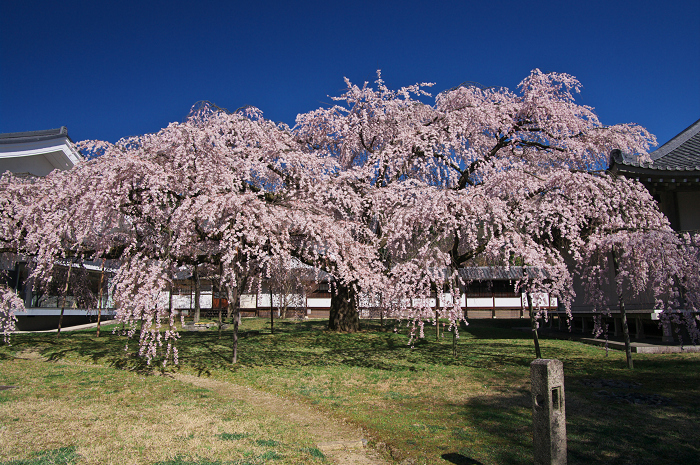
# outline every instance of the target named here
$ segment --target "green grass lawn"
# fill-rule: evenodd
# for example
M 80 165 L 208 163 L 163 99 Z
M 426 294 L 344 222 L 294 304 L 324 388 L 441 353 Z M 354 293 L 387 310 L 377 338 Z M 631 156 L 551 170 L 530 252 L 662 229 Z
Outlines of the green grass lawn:
M 231 366 L 231 331 L 224 331 L 220 340 L 216 330 L 180 333 L 180 365 L 166 369 L 241 384 L 317 406 L 332 416 L 350 420 L 368 431 L 370 443 L 396 463 L 411 457 L 418 464 L 532 464 L 529 366 L 535 355 L 528 334 L 476 322 L 460 332 L 457 358 L 453 358 L 451 333 L 437 342 L 430 326 L 424 339 L 410 346 L 403 325 L 396 334 L 392 327 L 380 328 L 378 322 L 363 322 L 363 331 L 352 335 L 325 332 L 325 321 L 275 322 L 275 335 L 270 334 L 267 320 L 243 319 L 237 366 Z M 557 358 L 564 362 L 569 464 L 607 463 L 634 464 L 700 463 L 700 445 L 696 439 L 700 415 L 700 354 L 635 355 L 635 371 L 626 370 L 624 353 L 604 350 L 575 342 L 541 339 L 543 358 Z M 83 374 L 73 372 L 68 383 L 64 374 L 53 381 L 53 367 L 64 366 L 41 361 L 43 382 L 33 381 L 36 396 L 60 395 L 63 389 L 72 392 L 76 403 L 100 398 L 113 400 L 111 378 L 120 384 L 153 383 L 153 391 L 130 388 L 134 393 L 126 403 L 147 410 L 165 402 L 173 409 L 187 409 L 193 394 L 173 392 L 154 387 L 168 378 L 143 375 L 160 369 L 158 363 L 150 367 L 124 349 L 125 338 L 105 332 L 98 339 L 92 331 L 64 332 L 59 340 L 52 334 L 24 334 L 12 336 L 12 345 L 0 348 L 0 384 L 23 383 L 25 374 L 7 368 L 17 364 L 14 355 L 33 349 L 46 359 L 96 364 Z M 213 399 L 204 401 L 218 425 L 215 434 L 238 433 L 236 415 L 226 424 L 226 401 Z M 260 420 L 247 428 L 282 445 L 294 443 L 283 435 L 284 427 Z M 216 442 L 197 430 L 203 445 L 197 455 L 212 460 L 238 460 L 243 452 L 203 453 Z M 299 464 L 322 460 L 303 454 L 311 448 L 279 447 L 275 454 L 302 458 Z M 235 446 L 259 458 L 264 452 L 251 436 Z M 31 452 L 75 446 L 75 442 L 56 440 Z M 0 391 L 0 406 L 20 401 L 12 390 Z M 0 416 L 1 428 L 11 429 L 14 419 Z M 0 446 L 5 447 L 4 430 L 0 430 Z M 58 422 L 56 437 L 63 426 Z
M 259 465 L 274 457 L 282 463 L 324 463 L 322 459 L 314 455 L 315 446 L 295 431 L 292 425 L 258 411 L 244 400 L 231 398 L 213 390 L 178 381 L 166 376 L 155 376 L 99 365 L 45 361 L 35 352 L 24 349 L 10 357 L 5 349 L 0 364 L 0 384 L 15 387 L 0 391 L 0 465 L 127 464 L 190 465 Z M 58 342 L 54 347 L 81 340 L 85 335 L 73 334 Z

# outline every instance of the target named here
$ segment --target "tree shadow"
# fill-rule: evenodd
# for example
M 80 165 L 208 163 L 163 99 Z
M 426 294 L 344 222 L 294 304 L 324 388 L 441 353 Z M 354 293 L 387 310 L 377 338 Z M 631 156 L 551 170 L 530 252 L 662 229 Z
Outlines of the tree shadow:
M 213 369 L 236 369 L 241 366 L 302 367 L 331 365 L 374 369 L 386 371 L 399 370 L 416 371 L 423 364 L 446 366 L 464 366 L 486 368 L 494 364 L 500 366 L 506 364 L 527 367 L 534 357 L 522 355 L 522 345 L 508 343 L 494 340 L 480 344 L 458 342 L 459 357 L 453 357 L 451 336 L 434 342 L 427 333 L 426 338 L 413 340 L 412 345 L 407 335 L 386 330 L 392 326 L 388 321 L 382 329 L 379 322 L 363 321 L 363 331 L 351 334 L 326 331 L 326 321 L 291 321 L 280 320 L 275 323 L 275 334 L 262 330 L 241 330 L 239 334 L 239 364 L 235 367 L 230 364 L 232 356 L 231 331 L 224 332 L 223 338 L 219 341 L 216 331 L 181 333 L 180 356 L 181 363 L 186 363 L 205 374 Z M 521 333 L 507 330 L 482 328 L 472 332 L 485 339 L 493 339 L 496 334 L 501 339 L 515 336 L 524 338 Z
M 600 463 L 649 465 L 663 463 L 671 457 L 674 463 L 700 463 L 700 446 L 695 437 L 696 426 L 700 420 L 700 405 L 696 390 L 692 393 L 682 392 L 674 388 L 662 390 L 664 394 L 680 395 L 669 402 L 656 402 L 658 390 L 652 384 L 636 383 L 645 377 L 633 377 L 631 373 L 625 372 L 626 376 L 608 380 L 568 378 L 567 382 L 566 403 L 568 455 L 570 464 Z M 697 386 L 697 362 L 693 364 L 680 363 L 681 367 L 692 370 L 694 374 L 685 379 L 661 380 L 664 385 L 676 384 L 687 387 L 693 385 Z M 644 402 L 647 397 L 653 402 Z
M 601 387 L 595 383 L 582 383 L 575 377 L 566 379 L 566 406 L 568 463 L 572 465 L 596 463 L 651 465 L 664 462 L 664 458 L 673 457 L 674 463 L 700 463 L 700 445 L 695 439 L 695 427 L 700 419 L 700 402 L 691 393 L 682 404 L 677 400 L 670 403 L 632 403 L 623 391 L 637 391 L 641 394 L 656 393 L 655 389 L 648 389 L 623 382 L 614 383 Z M 470 448 L 481 434 L 491 436 L 487 441 L 497 445 L 489 452 L 495 463 L 523 464 L 532 462 L 532 437 L 531 394 L 527 389 L 512 390 L 472 399 L 463 404 L 454 405 L 470 427 L 453 430 L 454 436 L 463 442 L 464 448 L 456 452 L 468 459 L 475 455 Z M 683 380 L 685 386 L 693 385 L 693 379 Z M 680 363 L 689 370 L 693 363 Z
M 498 391 L 490 395 L 473 398 L 463 404 L 452 404 L 458 415 L 464 418 L 465 427 L 453 429 L 453 437 L 462 443 L 462 448 L 452 455 L 452 463 L 477 464 L 480 462 L 470 457 L 478 454 L 473 449 L 475 444 L 485 443 L 493 445 L 489 448 L 489 454 L 495 463 L 512 464 L 532 464 L 531 407 L 531 396 L 529 391 L 522 389 L 512 389 L 506 392 Z M 444 460 L 450 460 L 443 455 Z
M 483 465 L 483 463 L 458 453 L 446 453 L 441 456 L 442 459 L 456 465 Z

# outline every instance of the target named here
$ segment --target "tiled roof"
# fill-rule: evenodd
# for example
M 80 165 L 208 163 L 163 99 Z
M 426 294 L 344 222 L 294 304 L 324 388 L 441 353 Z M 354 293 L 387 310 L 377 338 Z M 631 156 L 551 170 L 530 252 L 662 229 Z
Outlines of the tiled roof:
M 505 267 L 494 267 L 483 266 L 479 267 L 467 267 L 459 269 L 459 274 L 462 279 L 466 281 L 478 281 L 501 280 L 519 280 L 523 278 L 525 268 L 530 276 L 544 275 L 548 278 L 548 273 L 544 270 L 538 268 L 517 266 Z
M 11 144 L 49 140 L 63 138 L 69 138 L 67 128 L 64 125 L 60 128 L 34 131 L 7 133 L 0 134 L 0 144 Z
M 629 167 L 664 172 L 700 172 L 700 120 L 698 120 L 661 147 L 649 155 L 651 159 L 651 163 L 641 163 L 627 159 L 620 151 L 614 151 L 611 155 L 611 166 L 616 163 L 619 169 L 623 171 Z
M 699 120 L 658 149 L 650 154 L 654 166 L 659 167 L 666 167 L 666 169 L 676 169 L 680 167 L 687 169 L 700 169 L 700 118 Z

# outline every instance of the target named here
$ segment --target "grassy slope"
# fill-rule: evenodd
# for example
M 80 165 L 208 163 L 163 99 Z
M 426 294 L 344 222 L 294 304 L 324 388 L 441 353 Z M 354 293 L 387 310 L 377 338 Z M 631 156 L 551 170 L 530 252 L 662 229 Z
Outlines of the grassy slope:
M 324 322 L 275 322 L 275 335 L 270 335 L 264 320 L 243 320 L 239 366 L 230 367 L 230 332 L 219 341 L 216 331 L 181 334 L 179 370 L 243 384 L 318 405 L 333 415 L 348 418 L 367 429 L 376 445 L 398 461 L 412 456 L 420 463 L 451 463 L 478 464 L 531 463 L 529 365 L 533 358 L 532 344 L 526 334 L 474 324 L 461 332 L 457 360 L 452 357 L 450 334 L 438 343 L 430 332 L 411 349 L 405 335 L 380 331 L 376 324 L 360 334 L 334 334 L 323 331 Z M 693 432 L 700 418 L 700 354 L 635 356 L 635 371 L 624 369 L 624 355 L 568 341 L 543 340 L 543 356 L 564 361 L 569 457 L 571 465 L 595 462 L 645 464 L 700 462 L 700 449 Z M 147 368 L 124 352 L 124 338 L 111 335 L 97 339 L 91 332 L 67 334 L 57 343 L 53 335 L 16 335 L 12 346 L 1 351 L 6 356 L 36 346 L 48 359 L 82 359 L 108 366 L 140 370 Z M 152 405 L 170 402 L 175 410 L 188 408 L 171 399 L 178 394 L 165 390 L 160 394 L 136 395 L 131 402 Z M 82 395 L 108 396 L 109 388 L 87 380 Z M 106 372 L 98 378 L 139 375 L 100 367 Z M 1 362 L 0 383 L 12 384 L 5 367 L 17 362 Z M 217 425 L 217 432 L 235 432 L 236 421 Z M 281 434 L 281 430 L 262 425 L 259 436 Z M 57 440 L 51 447 L 70 446 L 69 442 Z M 163 378 L 141 377 L 151 383 L 162 382 Z M 11 401 L 11 390 L 0 394 Z M 12 421 L 0 415 L 4 427 Z M 641 404 L 628 403 L 636 398 Z M 291 447 L 281 453 L 292 453 Z

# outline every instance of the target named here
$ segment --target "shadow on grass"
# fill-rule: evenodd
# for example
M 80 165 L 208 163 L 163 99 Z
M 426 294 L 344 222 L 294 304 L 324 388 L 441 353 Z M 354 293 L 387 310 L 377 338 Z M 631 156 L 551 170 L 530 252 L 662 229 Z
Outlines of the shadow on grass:
M 58 339 L 55 334 L 33 333 L 12 335 L 12 346 L 3 348 L 2 353 L 10 357 L 14 357 L 26 350 L 37 352 L 51 362 L 59 361 L 76 354 L 89 359 L 96 363 L 115 367 L 119 369 L 137 372 L 143 374 L 148 374 L 158 370 L 152 365 L 148 365 L 143 357 L 138 356 L 138 351 L 125 349 L 128 338 L 113 334 L 104 334 L 98 338 L 93 334 L 84 332 L 64 333 Z M 132 340 L 128 342 L 130 349 L 134 349 L 139 342 Z
M 620 394 L 629 391 L 650 394 L 658 391 L 638 382 L 652 375 L 620 370 L 623 380 L 637 382 L 638 386 L 623 388 L 592 386 L 581 383 L 578 378 L 567 378 L 566 404 L 568 463 L 573 465 L 597 463 L 649 465 L 661 463 L 673 456 L 672 463 L 700 463 L 700 445 L 695 438 L 696 425 L 699 419 L 700 403 L 696 398 L 681 403 L 675 402 L 669 405 L 638 404 L 626 401 L 623 395 L 613 396 L 609 393 Z M 531 394 L 525 389 L 504 391 L 500 390 L 493 395 L 478 398 L 461 405 L 456 405 L 467 426 L 453 430 L 454 436 L 463 442 L 464 447 L 456 452 L 469 460 L 480 455 L 474 445 L 479 444 L 484 435 L 491 437 L 484 442 L 492 444 L 489 455 L 495 463 L 521 464 L 532 463 Z M 697 384 L 697 362 L 671 362 L 670 372 L 694 370 L 677 380 L 681 385 L 690 386 Z M 477 463 L 465 461 L 452 463 Z M 668 386 L 669 379 L 662 381 Z M 674 392 L 675 388 L 665 392 Z
M 457 455 L 464 457 L 463 461 L 454 463 L 475 464 L 479 462 L 471 458 L 483 455 L 485 451 L 479 449 L 480 444 L 490 444 L 488 455 L 494 463 L 523 464 L 532 464 L 531 423 L 531 400 L 529 391 L 521 389 L 505 392 L 494 392 L 494 395 L 480 397 L 471 399 L 467 403 L 455 405 L 459 415 L 464 419 L 458 423 L 466 426 L 453 430 L 453 437 L 461 442 L 462 446 Z
M 456 453 L 448 453 L 442 455 L 441 458 L 446 461 L 452 463 L 456 465 L 484 465 L 480 462 L 460 454 Z
M 243 366 L 276 367 L 341 366 L 373 369 L 386 371 L 399 370 L 417 371 L 428 365 L 488 368 L 503 365 L 528 366 L 532 358 L 524 353 L 521 341 L 522 334 L 501 328 L 471 327 L 462 330 L 463 339 L 458 340 L 458 358 L 453 357 L 451 332 L 437 342 L 430 335 L 431 327 L 427 327 L 425 339 L 416 339 L 411 347 L 407 335 L 393 332 L 393 325 L 386 324 L 383 328 L 378 321 L 363 320 L 362 331 L 353 334 L 328 332 L 325 320 L 296 321 L 276 321 L 274 335 L 265 330 L 261 321 L 243 321 L 243 328 L 239 332 L 239 365 L 232 366 L 232 333 L 230 329 L 222 332 L 221 338 L 216 330 L 196 332 L 181 331 L 178 345 L 180 364 L 193 368 L 201 375 L 209 375 L 215 370 L 235 370 Z M 146 373 L 161 369 L 163 360 L 154 359 L 149 366 L 137 353 L 138 340 L 106 332 L 99 338 L 91 331 L 71 333 L 67 332 L 56 338 L 55 334 L 26 334 L 12 335 L 15 348 L 39 347 L 42 355 L 53 361 L 61 359 L 72 353 L 121 369 Z M 509 342 L 502 341 L 506 336 L 510 338 Z M 255 329 L 245 329 L 246 324 Z M 8 356 L 4 351 L 0 357 Z
M 534 358 L 534 351 L 528 334 L 502 327 L 490 327 L 488 322 L 477 321 L 461 329 L 457 345 L 457 358 L 453 357 L 451 332 L 436 342 L 434 326 L 426 326 L 426 338 L 415 340 L 412 348 L 406 333 L 393 333 L 394 323 L 386 322 L 383 328 L 377 320 L 362 320 L 362 331 L 353 334 L 328 332 L 326 320 L 276 321 L 274 336 L 264 327 L 267 322 L 260 319 L 244 319 L 239 334 L 239 364 L 232 365 L 232 330 L 224 330 L 220 338 L 217 330 L 196 332 L 180 331 L 180 339 L 177 343 L 180 365 L 190 367 L 202 376 L 207 376 L 216 370 L 238 370 L 244 367 L 301 367 L 330 366 L 364 368 L 386 371 L 420 371 L 434 366 L 488 369 L 507 367 L 527 368 Z M 98 339 L 92 331 L 66 333 L 57 339 L 54 334 L 18 334 L 12 336 L 13 349 L 0 350 L 0 359 L 8 357 L 9 350 L 39 347 L 42 355 L 51 360 L 59 360 L 73 353 L 89 358 L 95 362 L 143 373 L 162 370 L 162 359 L 154 359 L 149 366 L 137 353 L 138 340 L 106 332 Z M 580 352 L 593 349 L 583 349 L 578 345 L 543 340 L 543 356 L 564 359 L 570 374 L 595 370 L 596 366 L 588 361 L 590 353 L 582 357 Z M 399 325 L 399 330 L 406 331 L 405 326 Z
M 566 402 L 568 452 L 570 464 L 602 463 L 651 465 L 661 463 L 700 463 L 700 446 L 695 437 L 700 408 L 696 394 L 690 394 L 695 398 L 690 403 L 663 405 L 639 404 L 625 400 L 624 393 L 656 393 L 640 382 L 638 386 L 610 386 L 586 385 L 571 378 L 568 383 Z M 697 383 L 697 373 L 694 380 L 676 380 L 672 382 L 687 386 Z M 637 381 L 644 379 L 643 375 L 635 377 L 627 376 L 622 379 Z

